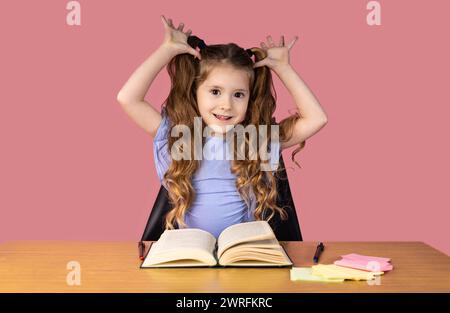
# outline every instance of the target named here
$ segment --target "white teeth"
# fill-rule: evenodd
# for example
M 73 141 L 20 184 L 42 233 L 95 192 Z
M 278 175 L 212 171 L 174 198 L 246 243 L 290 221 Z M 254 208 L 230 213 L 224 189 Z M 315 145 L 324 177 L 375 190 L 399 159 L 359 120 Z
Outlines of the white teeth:
M 215 114 L 213 114 L 217 119 L 222 120 L 228 120 L 232 118 L 232 116 L 227 116 Z

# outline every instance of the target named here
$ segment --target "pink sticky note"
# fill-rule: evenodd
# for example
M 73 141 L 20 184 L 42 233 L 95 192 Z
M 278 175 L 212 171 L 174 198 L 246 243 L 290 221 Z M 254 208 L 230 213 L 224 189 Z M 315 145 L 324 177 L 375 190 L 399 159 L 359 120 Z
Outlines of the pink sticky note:
M 383 271 L 388 271 L 393 269 L 392 265 L 386 262 L 382 262 L 371 260 L 370 261 L 364 260 L 359 260 L 349 259 L 343 258 L 345 259 L 338 260 L 334 262 L 335 265 L 352 268 L 368 271 L 374 272 Z
M 353 254 L 342 255 L 341 257 L 346 259 L 359 260 L 370 262 L 371 261 L 376 261 L 382 263 L 384 262 L 385 263 L 390 261 L 392 259 L 388 258 L 378 257 L 361 255 L 359 254 L 351 253 Z

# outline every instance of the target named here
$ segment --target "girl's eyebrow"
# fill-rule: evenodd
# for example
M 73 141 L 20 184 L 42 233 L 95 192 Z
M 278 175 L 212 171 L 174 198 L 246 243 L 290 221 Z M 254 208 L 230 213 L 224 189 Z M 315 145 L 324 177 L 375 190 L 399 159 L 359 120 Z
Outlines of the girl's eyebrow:
M 206 87 L 214 88 L 223 89 L 222 87 L 215 85 L 210 85 Z M 246 89 L 237 89 L 234 91 L 241 91 L 248 92 L 248 90 Z

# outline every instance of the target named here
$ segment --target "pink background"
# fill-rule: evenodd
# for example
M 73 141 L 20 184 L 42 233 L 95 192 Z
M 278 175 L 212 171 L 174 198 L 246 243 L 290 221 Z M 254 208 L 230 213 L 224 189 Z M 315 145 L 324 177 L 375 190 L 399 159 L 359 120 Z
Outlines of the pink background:
M 234 42 L 246 48 L 257 46 L 270 33 L 277 42 L 283 33 L 288 43 L 297 34 L 299 39 L 291 51 L 291 63 L 317 97 L 330 118 L 328 125 L 309 140 L 296 158 L 303 168 L 288 171 L 305 241 L 423 241 L 448 254 L 450 250 L 448 185 L 449 179 L 448 117 L 450 113 L 448 80 L 450 51 L 448 38 L 450 2 L 446 1 L 382 1 L 381 26 L 367 26 L 367 1 L 277 1 L 275 7 L 260 1 L 229 1 L 222 5 L 204 1 L 81 1 L 81 26 L 66 25 L 66 1 L 2 1 L 0 21 L 2 48 L 0 62 L 2 87 L 0 113 L 1 154 L 0 241 L 20 239 L 139 240 L 160 185 L 153 162 L 152 138 L 131 121 L 116 102 L 116 95 L 129 76 L 162 42 L 164 29 L 159 14 L 172 17 L 177 26 L 181 20 L 208 44 Z M 170 82 L 165 69 L 156 79 L 145 99 L 158 109 L 169 91 Z M 277 120 L 284 118 L 295 104 L 282 83 L 274 75 L 278 99 Z M 292 166 L 290 149 L 283 153 L 287 166 Z

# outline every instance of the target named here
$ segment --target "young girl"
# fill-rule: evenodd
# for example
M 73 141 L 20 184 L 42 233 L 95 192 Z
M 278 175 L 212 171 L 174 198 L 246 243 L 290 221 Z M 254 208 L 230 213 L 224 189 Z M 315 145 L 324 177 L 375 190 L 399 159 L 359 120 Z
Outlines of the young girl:
M 191 29 L 183 33 L 183 22 L 176 29 L 171 20 L 161 16 L 165 31 L 165 37 L 162 44 L 132 75 L 120 91 L 116 98 L 128 115 L 153 137 L 155 164 L 160 181 L 168 191 L 172 208 L 165 218 L 165 229 L 192 227 L 206 230 L 217 238 L 223 229 L 234 224 L 263 219 L 268 221 L 277 213 L 284 221 L 287 217 L 286 212 L 276 204 L 277 193 L 275 171 L 262 170 L 263 161 L 260 156 L 250 158 L 249 149 L 238 150 L 245 156 L 240 158 L 194 158 L 195 117 L 201 117 L 201 141 L 202 148 L 211 144 L 215 147 L 214 154 L 221 155 L 230 148 L 229 141 L 222 138 L 236 125 L 245 127 L 254 125 L 259 138 L 266 132 L 257 126 L 268 125 L 266 135 L 270 132 L 271 125 L 279 125 L 279 141 L 272 141 L 270 136 L 264 137 L 270 150 L 269 164 L 276 167 L 281 150 L 300 145 L 292 154 L 292 161 L 297 152 L 304 147 L 306 140 L 321 129 L 327 122 L 327 117 L 317 100 L 289 63 L 289 52 L 297 37 L 286 47 L 282 35 L 279 45 L 275 45 L 269 35 L 267 43 L 261 43 L 261 48 L 244 49 L 233 43 L 219 45 L 207 45 L 199 38 L 191 35 Z M 295 114 L 277 123 L 273 117 L 276 106 L 270 69 L 276 73 L 292 95 L 300 113 Z M 165 65 L 173 83 L 169 94 L 163 105 L 161 114 L 144 100 L 151 83 Z M 190 144 L 179 145 L 181 134 L 175 130 L 177 125 L 185 125 L 190 131 Z M 188 153 L 191 157 L 187 159 L 177 157 L 176 153 Z M 245 134 L 245 143 L 250 145 L 255 140 Z M 238 152 L 237 143 L 232 152 L 234 157 Z M 203 135 L 209 126 L 213 131 Z

